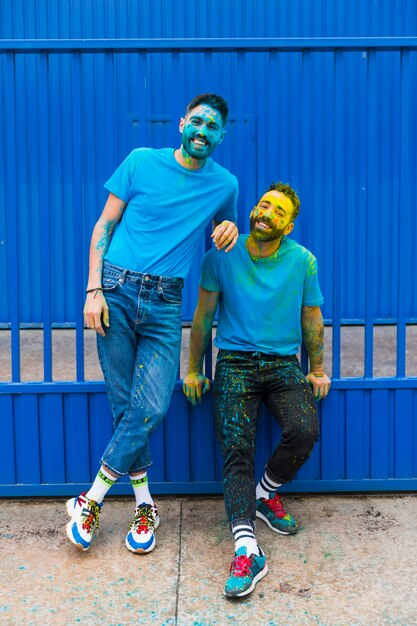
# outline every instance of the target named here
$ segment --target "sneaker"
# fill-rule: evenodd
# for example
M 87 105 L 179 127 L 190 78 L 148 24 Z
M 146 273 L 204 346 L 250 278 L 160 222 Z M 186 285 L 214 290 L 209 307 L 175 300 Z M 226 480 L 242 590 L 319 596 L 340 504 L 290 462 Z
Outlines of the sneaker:
M 268 573 L 268 569 L 265 555 L 259 547 L 259 555 L 252 554 L 248 559 L 246 547 L 241 547 L 236 552 L 230 568 L 230 575 L 226 583 L 224 590 L 224 595 L 230 598 L 246 596 L 253 591 L 257 583 Z
M 66 527 L 67 536 L 76 547 L 84 551 L 89 549 L 93 535 L 95 529 L 99 527 L 99 516 L 103 503 L 99 504 L 93 500 L 86 498 L 85 492 L 80 495 L 67 501 L 66 506 L 68 513 L 72 518 Z
M 281 499 L 277 493 L 273 494 L 271 493 L 272 498 L 268 499 L 262 498 L 256 500 L 256 516 L 264 521 L 273 531 L 287 535 L 295 534 L 299 529 L 297 523 L 293 517 L 285 511 Z
M 125 544 L 127 549 L 135 553 L 147 553 L 153 550 L 156 544 L 156 540 L 154 532 L 159 525 L 160 521 L 156 507 L 146 503 L 143 503 L 136 508 L 134 517 L 130 525 L 130 529 L 126 537 Z

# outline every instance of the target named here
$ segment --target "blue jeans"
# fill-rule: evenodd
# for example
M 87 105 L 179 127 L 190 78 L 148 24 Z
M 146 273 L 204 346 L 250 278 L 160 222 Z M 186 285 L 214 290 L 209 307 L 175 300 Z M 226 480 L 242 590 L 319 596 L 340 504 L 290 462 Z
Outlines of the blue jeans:
M 98 354 L 106 384 L 113 417 L 114 433 L 101 459 L 101 463 L 120 476 L 132 472 L 143 470 L 152 463 L 149 445 L 149 437 L 164 417 L 169 407 L 178 369 L 181 345 L 181 308 L 183 279 L 150 275 L 126 270 L 105 261 L 103 267 L 103 292 L 109 307 L 110 328 L 104 327 L 105 337 L 97 335 Z
M 266 470 L 272 481 L 282 484 L 290 482 L 296 473 L 309 457 L 318 437 L 318 427 L 317 410 L 309 384 L 301 370 L 296 356 L 276 356 L 259 353 L 220 350 L 217 359 L 214 387 L 214 412 L 216 431 L 224 459 L 223 478 L 225 505 L 229 520 L 244 519 L 255 520 L 256 506 L 254 475 L 254 460 L 257 419 L 261 403 L 266 405 L 282 429 L 282 437 L 267 463 Z

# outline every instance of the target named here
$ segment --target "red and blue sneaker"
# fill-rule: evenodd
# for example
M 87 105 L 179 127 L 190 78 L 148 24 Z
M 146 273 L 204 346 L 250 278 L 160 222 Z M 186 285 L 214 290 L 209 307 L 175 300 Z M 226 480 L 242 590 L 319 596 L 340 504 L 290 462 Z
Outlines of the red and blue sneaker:
M 143 503 L 136 508 L 134 517 L 130 525 L 130 529 L 126 537 L 125 544 L 128 550 L 141 554 L 150 552 L 155 548 L 156 540 L 154 532 L 159 525 L 160 521 L 156 507 L 146 503 Z
M 67 524 L 66 529 L 67 535 L 70 541 L 79 549 L 84 551 L 88 549 L 90 546 L 94 531 L 99 528 L 99 516 L 103 503 L 99 504 L 93 500 L 86 498 L 85 492 L 80 495 L 67 501 L 66 505 L 68 514 L 71 516 L 71 521 Z
M 245 596 L 252 592 L 259 581 L 268 573 L 268 569 L 265 556 L 262 550 L 258 546 L 260 554 L 258 555 L 253 554 L 248 558 L 246 547 L 242 547 L 237 550 L 231 564 L 229 577 L 226 582 L 224 590 L 224 595 L 229 598 L 233 598 Z
M 256 517 L 261 519 L 275 532 L 282 534 L 289 535 L 297 533 L 299 529 L 296 521 L 290 514 L 285 512 L 281 499 L 277 493 L 271 494 L 272 497 L 268 499 L 262 498 L 256 500 Z

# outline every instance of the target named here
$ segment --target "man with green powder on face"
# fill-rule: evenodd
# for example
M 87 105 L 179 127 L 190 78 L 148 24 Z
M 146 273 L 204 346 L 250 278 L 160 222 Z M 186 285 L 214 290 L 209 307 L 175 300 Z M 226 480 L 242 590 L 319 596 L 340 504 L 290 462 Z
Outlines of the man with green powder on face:
M 240 235 L 233 251 L 227 255 L 213 249 L 206 254 L 202 262 L 199 298 L 191 329 L 189 371 L 183 382 L 183 391 L 192 404 L 198 404 L 211 384 L 202 372 L 204 354 L 211 336 L 212 321 L 219 304 L 219 315 L 215 343 L 219 349 L 214 380 L 214 414 L 216 431 L 224 459 L 223 478 L 225 506 L 235 542 L 235 553 L 224 591 L 227 597 L 233 598 L 248 595 L 268 572 L 265 555 L 257 543 L 255 535 L 255 521 L 258 516 L 273 531 L 287 536 L 298 531 L 296 520 L 285 511 L 277 490 L 283 484 L 290 482 L 309 456 L 318 437 L 318 422 L 315 401 L 327 397 L 331 383 L 323 368 L 323 319 L 320 309 L 323 299 L 318 283 L 316 258 L 309 251 L 288 237 L 293 229 L 300 205 L 297 194 L 288 184 L 273 183 L 250 213 L 250 235 Z M 282 437 L 266 466 L 264 474 L 256 487 L 254 480 L 254 459 L 256 426 L 259 409 L 262 400 L 282 428 Z M 309 374 L 304 377 L 296 355 L 302 340 L 309 355 Z
M 90 266 L 84 315 L 86 326 L 97 331 L 98 352 L 113 415 L 114 433 L 102 456 L 100 469 L 89 491 L 67 501 L 67 511 L 72 518 L 67 525 L 67 536 L 78 549 L 88 550 L 98 522 L 104 496 L 119 477 L 129 473 L 136 502 L 135 512 L 125 542 L 127 549 L 138 554 L 150 552 L 156 546 L 155 531 L 159 524 L 158 512 L 148 487 L 147 469 L 152 463 L 148 439 L 167 412 L 177 375 L 182 336 L 181 315 L 182 286 L 206 227 L 213 221 L 215 226 L 212 236 L 216 248 L 229 252 L 235 244 L 238 234 L 236 224 L 237 180 L 230 172 L 213 161 L 210 155 L 223 140 L 228 116 L 228 105 L 224 99 L 214 94 L 206 93 L 195 97 L 189 104 L 178 126 L 182 139 L 180 148 L 140 148 L 133 150 L 105 184 L 110 195 L 93 232 L 90 250 Z

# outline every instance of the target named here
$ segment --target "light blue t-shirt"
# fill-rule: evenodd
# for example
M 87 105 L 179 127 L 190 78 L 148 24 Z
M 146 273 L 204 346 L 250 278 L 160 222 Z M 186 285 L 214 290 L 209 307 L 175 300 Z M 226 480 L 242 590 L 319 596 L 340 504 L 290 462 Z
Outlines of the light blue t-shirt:
M 200 170 L 189 170 L 181 166 L 174 157 L 174 149 L 168 148 L 160 149 L 140 148 L 132 151 L 106 183 L 105 188 L 127 204 L 122 217 L 113 234 L 105 259 L 116 265 L 134 271 L 172 277 L 183 277 L 187 275 L 202 235 L 212 219 L 218 222 L 225 220 L 236 221 L 236 206 L 238 190 L 237 178 L 210 158 Z
M 219 307 L 219 318 L 215 344 L 220 349 L 254 352 L 255 351 L 282 356 L 297 354 L 302 339 L 301 320 L 301 306 L 320 306 L 323 302 L 323 297 L 319 288 L 316 259 L 312 253 L 291 239 L 283 237 L 278 251 L 268 258 L 255 258 L 250 255 L 246 247 L 247 235 L 240 235 L 234 248 L 227 253 L 213 249 L 206 253 L 202 262 L 200 282 L 201 287 L 209 291 L 220 292 Z

